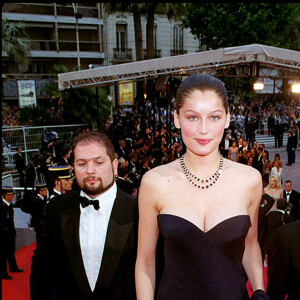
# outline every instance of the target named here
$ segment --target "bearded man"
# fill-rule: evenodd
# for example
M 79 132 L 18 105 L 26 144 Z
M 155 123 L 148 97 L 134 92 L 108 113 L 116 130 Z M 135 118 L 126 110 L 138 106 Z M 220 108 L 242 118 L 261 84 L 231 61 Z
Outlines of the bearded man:
M 51 199 L 46 210 L 44 231 L 33 257 L 32 262 L 30 282 L 31 300 L 40 299 L 70 299 L 76 300 L 91 299 L 136 299 L 135 292 L 134 272 L 137 248 L 138 206 L 135 198 L 118 189 L 116 183 L 118 161 L 115 157 L 113 145 L 109 138 L 104 134 L 96 131 L 89 131 L 78 136 L 74 141 L 73 148 L 75 177 L 80 190 L 68 193 Z

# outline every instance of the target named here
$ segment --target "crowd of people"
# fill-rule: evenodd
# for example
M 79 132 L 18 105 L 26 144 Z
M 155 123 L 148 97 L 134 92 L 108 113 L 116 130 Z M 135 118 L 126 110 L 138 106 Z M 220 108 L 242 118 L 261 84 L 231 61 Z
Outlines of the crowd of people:
M 288 130 L 291 150 L 287 167 L 295 162 L 295 152 L 298 142 L 299 112 L 293 100 L 289 106 L 278 102 L 273 106 L 261 101 L 245 102 L 227 104 L 225 90 L 221 82 L 210 77 L 195 76 L 190 79 L 195 81 L 183 87 L 179 98 L 165 105 L 156 102 L 147 101 L 144 107 L 114 108 L 112 122 L 108 119 L 99 131 L 84 129 L 71 136 L 60 137 L 54 132 L 44 132 L 39 153 L 32 155 L 27 166 L 22 159 L 22 147 L 18 148 L 16 159 L 20 182 L 26 188 L 33 188 L 34 192 L 26 191 L 24 197 L 17 203 L 22 210 L 32 215 L 32 225 L 37 235 L 38 247 L 33 259 L 31 280 L 32 299 L 39 299 L 49 291 L 49 283 L 58 284 L 59 297 L 72 296 L 74 300 L 89 297 L 95 288 L 95 294 L 121 300 L 124 293 L 131 299 L 135 299 L 134 267 L 137 247 L 137 199 L 139 199 L 141 224 L 136 272 L 136 289 L 138 299 L 143 299 L 144 292 L 153 298 L 156 288 L 154 261 L 158 230 L 162 230 L 167 249 L 183 242 L 183 247 L 190 248 L 189 234 L 193 234 L 197 246 L 200 232 L 214 239 L 214 234 L 223 236 L 221 248 L 234 239 L 236 244 L 235 255 L 242 259 L 245 245 L 243 265 L 254 292 L 252 299 L 268 299 L 263 287 L 261 263 L 254 241 L 257 236 L 262 253 L 262 260 L 268 263 L 268 280 L 273 283 L 276 261 L 275 245 L 278 236 L 274 234 L 279 227 L 299 219 L 299 193 L 292 189 L 292 181 L 282 179 L 283 164 L 277 152 L 272 161 L 264 144 L 258 144 L 255 140 L 256 132 L 275 136 L 275 147 L 281 147 L 283 133 Z M 218 277 L 218 288 L 231 297 L 239 295 L 237 299 L 247 299 L 245 286 L 242 282 L 241 260 L 236 260 L 236 267 L 230 269 L 233 279 L 229 282 L 233 290 L 223 288 L 224 270 L 227 260 L 218 255 L 207 270 Z M 167 284 L 176 286 L 180 270 L 172 270 L 170 262 L 174 258 L 166 252 L 166 271 L 170 277 L 159 287 L 158 299 L 162 299 L 171 292 Z M 95 228 L 93 236 L 102 235 L 101 226 L 107 229 L 110 248 L 123 246 L 117 253 L 110 253 L 98 239 L 85 234 L 89 228 Z M 80 273 L 73 275 L 72 264 L 78 264 L 78 244 L 80 243 L 84 265 L 77 267 L 86 270 L 85 286 L 77 284 Z M 238 238 L 222 234 L 222 227 L 231 222 L 245 229 Z M 208 295 L 207 282 L 196 287 L 191 280 L 185 281 L 185 291 L 191 295 L 197 291 Z M 196 253 L 185 265 L 179 264 L 179 268 L 189 277 L 194 264 L 204 262 Z M 82 223 L 80 227 L 81 238 L 72 226 L 78 224 L 78 211 L 74 215 L 76 203 L 81 203 Z M 114 277 L 107 268 L 112 263 L 107 253 L 121 260 Z M 123 206 L 116 208 L 109 200 L 109 207 L 103 202 L 102 193 L 108 200 L 114 194 Z M 197 198 L 200 190 L 207 199 L 206 204 L 191 204 L 191 198 Z M 188 235 L 174 236 L 170 230 L 178 226 L 187 230 Z M 196 148 L 193 136 L 196 129 L 203 134 L 211 134 L 210 139 L 196 138 Z M 50 277 L 58 271 L 65 281 L 64 287 Z M 102 222 L 94 212 L 103 207 L 108 214 Z M 184 295 L 174 288 L 171 299 L 178 299 Z M 99 272 L 106 281 L 100 282 L 105 288 L 100 291 L 97 277 Z M 104 266 L 94 274 L 91 265 L 96 264 L 99 268 L 101 260 Z M 212 193 L 210 189 L 221 177 L 218 190 Z M 198 125 L 198 119 L 209 119 L 209 125 Z M 217 213 L 223 200 L 229 200 L 221 213 Z M 218 169 L 212 177 L 207 176 L 218 164 Z M 254 195 L 262 195 L 261 204 L 257 203 Z M 248 182 L 244 181 L 238 174 L 247 174 Z M 199 222 L 197 212 L 202 212 L 203 222 Z M 211 244 L 207 243 L 212 255 L 216 254 Z M 91 210 L 88 215 L 82 214 L 85 207 Z M 182 248 L 175 247 L 174 251 L 181 255 Z M 42 229 L 44 221 L 48 217 L 46 229 Z M 62 230 L 55 242 L 52 237 Z M 211 269 L 216 258 L 221 261 Z M 56 271 L 57 260 L 63 264 Z M 207 278 L 206 274 L 202 273 L 197 278 Z M 67 258 L 73 251 L 71 263 Z M 256 216 L 257 207 L 262 213 Z M 243 247 L 237 240 L 246 242 Z M 98 180 L 100 188 L 94 188 Z M 124 248 L 127 256 L 121 255 Z M 41 207 L 39 199 L 45 201 Z M 47 233 L 41 238 L 42 230 Z M 63 210 L 64 217 L 58 217 Z M 46 215 L 44 205 L 48 205 Z M 114 238 L 113 233 L 118 235 L 118 239 Z M 120 283 L 125 279 L 127 285 Z M 72 238 L 79 242 L 75 245 Z M 259 189 L 263 182 L 263 191 Z M 98 249 L 102 254 L 98 257 Z M 47 274 L 46 270 L 54 270 Z

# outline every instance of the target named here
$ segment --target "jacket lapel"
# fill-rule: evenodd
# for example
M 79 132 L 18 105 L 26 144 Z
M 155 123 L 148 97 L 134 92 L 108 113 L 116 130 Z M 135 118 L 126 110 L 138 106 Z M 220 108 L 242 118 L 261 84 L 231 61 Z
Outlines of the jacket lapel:
M 79 227 L 80 215 L 79 200 L 79 196 L 69 200 L 74 202 L 74 205 L 67 210 L 61 213 L 61 226 L 63 238 L 66 249 L 67 254 L 72 271 L 73 269 L 74 276 L 78 284 L 84 295 L 88 298 L 92 291 L 91 290 L 85 270 L 81 252 L 79 237 Z
M 124 249 L 128 236 L 132 228 L 133 224 L 132 216 L 130 216 L 126 213 L 125 206 L 125 199 L 120 195 L 119 188 L 117 194 L 115 201 L 108 226 L 104 250 L 99 275 L 96 283 L 96 287 L 99 286 L 106 288 L 108 287 L 112 279 Z

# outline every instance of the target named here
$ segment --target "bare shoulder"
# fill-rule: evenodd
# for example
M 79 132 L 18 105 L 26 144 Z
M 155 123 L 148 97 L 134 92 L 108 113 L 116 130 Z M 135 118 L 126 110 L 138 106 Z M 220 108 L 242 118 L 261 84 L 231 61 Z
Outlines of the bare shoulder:
M 178 168 L 179 164 L 175 161 L 164 165 L 158 166 L 150 170 L 144 174 L 142 180 L 141 185 L 144 186 L 154 185 L 155 186 L 162 186 L 163 184 L 168 182 L 172 176 L 173 175 L 178 171 Z
M 237 181 L 246 182 L 247 182 L 247 186 L 251 187 L 252 188 L 256 186 L 261 186 L 262 182 L 262 180 L 260 172 L 256 169 L 250 166 L 242 164 L 237 162 L 233 162 L 229 160 L 226 160 L 226 164 L 230 174 L 234 175 L 234 177 Z

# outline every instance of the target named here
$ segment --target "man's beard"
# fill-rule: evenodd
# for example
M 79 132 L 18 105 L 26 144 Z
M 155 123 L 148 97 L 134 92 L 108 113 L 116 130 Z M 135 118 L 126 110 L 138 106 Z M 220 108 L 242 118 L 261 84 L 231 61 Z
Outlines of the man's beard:
M 113 185 L 115 181 L 114 178 L 113 178 L 111 183 L 106 186 L 103 186 L 103 183 L 102 178 L 93 176 L 87 176 L 87 177 L 83 179 L 83 185 L 84 183 L 82 190 L 88 195 L 99 195 L 107 191 Z M 89 180 L 90 179 L 95 179 L 99 181 L 99 184 L 89 185 L 88 186 L 87 180 Z

